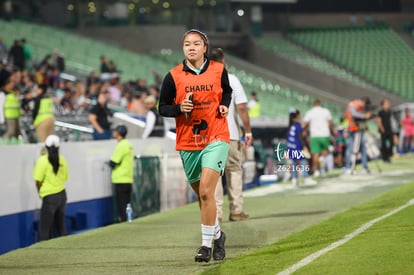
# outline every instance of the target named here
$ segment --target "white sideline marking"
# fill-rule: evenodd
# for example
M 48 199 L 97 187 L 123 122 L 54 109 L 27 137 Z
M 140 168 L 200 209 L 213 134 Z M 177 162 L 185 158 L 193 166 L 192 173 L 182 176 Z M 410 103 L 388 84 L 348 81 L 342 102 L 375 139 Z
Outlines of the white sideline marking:
M 414 199 L 412 199 L 404 205 L 400 206 L 401 207 L 395 209 L 380 217 L 372 220 L 366 223 L 357 229 L 353 232 L 345 236 L 341 239 L 318 251 L 304 258 L 295 264 L 284 270 L 276 274 L 279 275 L 287 275 L 291 274 L 301 268 L 311 263 L 319 257 L 336 248 L 344 244 L 356 236 L 362 233 L 376 223 L 391 216 L 408 207 L 414 204 Z

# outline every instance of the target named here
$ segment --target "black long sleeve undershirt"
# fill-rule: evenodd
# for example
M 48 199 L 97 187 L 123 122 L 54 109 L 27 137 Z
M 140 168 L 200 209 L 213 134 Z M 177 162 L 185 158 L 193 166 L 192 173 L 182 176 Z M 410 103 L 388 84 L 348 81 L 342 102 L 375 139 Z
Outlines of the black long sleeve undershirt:
M 162 85 L 160 94 L 159 107 L 159 111 L 160 115 L 167 117 L 175 117 L 181 114 L 180 108 L 180 104 L 174 105 L 173 102 L 176 96 L 176 87 L 173 79 L 170 73 L 170 71 L 164 78 Z M 219 104 L 229 107 L 231 100 L 232 93 L 232 89 L 229 82 L 227 70 L 224 68 L 221 78 L 221 83 L 223 91 L 221 103 Z M 195 72 L 188 70 L 191 74 Z M 208 69 L 207 65 L 204 71 Z

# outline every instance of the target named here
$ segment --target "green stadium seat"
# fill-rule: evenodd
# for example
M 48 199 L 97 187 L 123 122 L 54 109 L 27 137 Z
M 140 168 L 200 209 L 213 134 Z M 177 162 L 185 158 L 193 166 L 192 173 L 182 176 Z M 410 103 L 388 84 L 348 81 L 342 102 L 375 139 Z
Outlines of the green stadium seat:
M 412 87 L 408 83 L 414 78 L 412 68 L 414 68 L 414 51 L 390 28 L 384 25 L 376 25 L 367 27 L 327 28 L 323 31 L 310 29 L 306 30 L 292 31 L 287 34 L 287 37 L 306 48 L 317 52 L 329 60 L 366 79 L 370 80 L 378 86 L 388 91 L 405 97 L 408 99 L 414 99 L 413 94 L 407 91 Z

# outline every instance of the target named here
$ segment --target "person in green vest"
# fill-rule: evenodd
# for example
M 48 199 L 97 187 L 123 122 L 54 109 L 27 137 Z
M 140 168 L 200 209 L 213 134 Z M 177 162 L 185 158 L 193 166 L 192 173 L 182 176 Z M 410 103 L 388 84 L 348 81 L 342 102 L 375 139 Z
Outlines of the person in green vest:
M 134 172 L 134 153 L 132 144 L 126 139 L 127 131 L 127 127 L 124 125 L 118 125 L 113 132 L 114 137 L 118 142 L 111 157 L 108 165 L 112 168 L 111 179 L 115 187 L 115 196 L 118 214 L 118 221 L 126 221 L 126 206 L 130 202 Z
M 13 139 L 17 140 L 20 134 L 20 127 L 19 120 L 21 115 L 20 104 L 18 93 L 15 89 L 14 73 L 6 70 L 2 70 L 0 74 L 0 86 L 1 90 L 5 93 L 4 102 L 2 107 L 6 129 L 6 130 L 2 137 L 4 140 L 8 140 Z
M 248 103 L 248 114 L 250 118 L 252 118 L 259 117 L 261 114 L 261 106 L 257 97 L 257 96 L 256 92 L 252 92 L 251 95 L 251 97 Z
M 47 93 L 47 84 L 40 84 L 37 91 L 37 95 L 34 100 L 34 107 L 32 112 L 33 124 L 35 128 L 38 142 L 44 142 L 47 136 L 51 135 L 54 131 L 55 120 L 54 111 L 54 104 L 52 99 Z
M 20 41 L 21 45 L 23 49 L 25 61 L 25 69 L 30 72 L 31 66 L 32 53 L 30 48 L 31 47 L 29 47 L 25 38 L 22 38 Z
M 42 203 L 40 217 L 40 240 L 43 241 L 52 238 L 53 226 L 56 225 L 57 229 L 57 233 L 60 237 L 66 235 L 65 220 L 65 216 L 67 197 L 65 189 L 65 182 L 69 179 L 68 166 L 64 157 L 59 154 L 60 140 L 58 136 L 54 135 L 49 135 L 45 141 L 46 154 L 41 155 L 37 160 L 34 168 L 33 175 L 39 195 L 42 200 Z

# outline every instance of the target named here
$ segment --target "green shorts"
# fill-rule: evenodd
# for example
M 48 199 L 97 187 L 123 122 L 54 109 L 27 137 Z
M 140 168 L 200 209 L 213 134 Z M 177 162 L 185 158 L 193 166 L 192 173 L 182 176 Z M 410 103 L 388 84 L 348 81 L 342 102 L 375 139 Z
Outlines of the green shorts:
M 224 170 L 228 155 L 229 148 L 229 144 L 225 142 L 219 141 L 221 142 L 214 142 L 207 145 L 203 150 L 195 151 L 180 151 L 180 154 L 184 169 L 185 174 L 187 179 L 190 184 L 200 180 L 202 168 L 210 168 L 220 173 L 223 169 Z
M 324 151 L 329 149 L 330 142 L 330 138 L 328 137 L 312 137 L 310 141 L 310 145 L 311 153 L 314 154 L 319 154 L 323 152 Z

